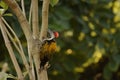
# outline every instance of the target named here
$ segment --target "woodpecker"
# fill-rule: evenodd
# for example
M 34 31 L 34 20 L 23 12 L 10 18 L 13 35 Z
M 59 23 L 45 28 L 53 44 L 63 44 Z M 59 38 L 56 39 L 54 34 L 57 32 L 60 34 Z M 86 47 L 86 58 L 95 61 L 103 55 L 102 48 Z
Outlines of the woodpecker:
M 44 68 L 45 64 L 48 62 L 49 62 L 50 59 L 52 55 L 56 50 L 57 47 L 55 39 L 59 37 L 59 33 L 58 32 L 54 32 L 50 30 L 48 30 L 47 37 L 48 38 L 43 39 L 42 44 L 41 50 L 40 53 L 40 61 L 41 59 L 40 67 L 43 68 Z

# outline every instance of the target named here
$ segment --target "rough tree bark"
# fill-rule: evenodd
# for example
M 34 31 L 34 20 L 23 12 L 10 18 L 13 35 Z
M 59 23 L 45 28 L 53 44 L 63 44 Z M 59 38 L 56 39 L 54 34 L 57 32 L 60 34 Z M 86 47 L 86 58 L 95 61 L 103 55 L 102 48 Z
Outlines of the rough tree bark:
M 1 14 L 0 17 L 0 28 L 5 42 L 5 44 L 7 48 L 12 61 L 18 76 L 18 79 L 20 80 L 24 80 L 24 78 L 21 70 L 18 63 L 14 54 L 13 47 L 12 49 L 11 44 L 9 40 L 9 39 L 5 30 L 5 26 L 1 18 Z

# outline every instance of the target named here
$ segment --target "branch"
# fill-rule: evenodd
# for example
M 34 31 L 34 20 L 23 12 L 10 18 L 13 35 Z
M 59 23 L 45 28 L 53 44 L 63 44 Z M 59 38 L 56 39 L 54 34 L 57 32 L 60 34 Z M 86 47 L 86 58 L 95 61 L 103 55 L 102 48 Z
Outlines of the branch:
M 32 74 L 33 75 L 33 79 L 31 80 L 36 80 L 35 71 L 34 67 L 33 58 L 32 54 L 30 54 L 31 52 L 30 48 L 31 50 L 32 48 L 29 44 L 28 49 L 28 51 L 29 55 L 28 53 L 30 65 Z M 31 24 L 31 19 L 32 7 L 32 2 L 30 6 L 29 17 L 29 25 L 31 26 L 32 22 Z M 30 28 L 31 28 L 32 27 L 30 27 Z
M 34 39 L 33 41 L 32 52 L 32 56 L 34 60 L 36 72 L 37 74 L 37 80 L 41 80 L 40 75 L 39 77 L 40 69 L 40 43 L 39 39 Z
M 50 0 L 43 0 L 42 13 L 42 24 L 41 29 L 40 38 L 41 42 L 45 37 L 46 39 L 48 28 L 48 18 L 49 6 Z M 41 71 L 39 74 L 41 80 L 48 80 L 47 72 L 47 68 L 42 70 Z
M 32 75 L 29 69 L 30 69 L 30 67 L 25 56 L 25 54 L 22 47 L 21 43 L 17 36 L 10 26 L 5 20 L 3 17 L 2 19 L 10 31 L 12 32 L 10 33 L 7 29 L 6 27 L 5 29 L 9 37 L 18 51 L 20 54 L 22 58 L 22 60 L 26 69 L 28 72 L 30 79 L 32 80 L 32 76 L 31 78 Z M 18 43 L 18 45 L 16 44 L 11 34 L 11 33 L 13 34 Z
M 27 40 L 27 41 L 32 38 L 31 35 L 32 37 L 31 33 L 30 26 L 26 18 L 22 12 L 19 6 L 16 2 L 15 0 L 3 0 L 13 11 L 17 17 L 23 31 Z
M 41 80 L 48 80 L 47 70 L 45 69 L 46 70 L 42 70 L 40 76 Z
M 24 16 L 26 17 L 25 9 L 24 4 L 24 0 L 21 0 L 21 5 Z
M 32 2 L 30 6 L 29 17 L 29 23 L 31 27 L 31 19 L 32 7 Z
M 36 72 L 37 74 L 37 79 L 40 80 L 39 73 L 40 68 L 40 64 L 39 51 L 39 44 L 38 46 L 39 40 L 38 41 L 39 35 L 39 28 L 38 24 L 39 26 L 38 19 L 38 0 L 32 0 L 31 6 L 33 7 L 29 10 L 31 11 L 32 8 L 32 27 L 33 33 L 34 43 L 33 41 L 34 48 L 33 46 L 34 50 L 33 52 L 32 50 L 32 54 L 34 55 L 32 55 L 34 59 Z
M 19 66 L 15 56 L 12 48 L 9 40 L 7 34 L 5 30 L 5 26 L 3 22 L 2 23 L 1 14 L 0 17 L 0 26 L 1 30 L 5 43 L 5 44 L 7 48 L 11 58 L 16 71 L 18 76 L 19 80 L 24 80 L 24 78 L 21 70 Z
M 43 0 L 42 13 L 42 23 L 40 37 L 41 42 L 42 40 L 43 39 L 46 37 L 48 28 L 48 16 L 49 6 L 50 0 Z
M 34 39 L 38 39 L 39 35 L 39 27 L 38 24 L 39 26 L 38 20 L 39 22 L 38 17 L 38 0 L 32 0 L 32 25 L 33 33 L 33 37 Z
M 31 53 L 32 55 L 32 43 L 33 37 L 32 39 L 32 34 L 29 23 L 28 22 L 26 18 L 22 12 L 22 11 L 19 6 L 16 2 L 15 0 L 2 0 L 10 7 L 17 17 L 23 31 L 27 40 L 28 46 L 28 53 L 30 60 L 30 72 L 31 72 L 33 76 L 30 76 L 33 78 L 30 80 L 34 80 L 35 78 L 34 77 L 34 73 L 31 71 L 35 68 L 31 65 L 33 65 L 32 62 L 33 61 L 32 57 Z

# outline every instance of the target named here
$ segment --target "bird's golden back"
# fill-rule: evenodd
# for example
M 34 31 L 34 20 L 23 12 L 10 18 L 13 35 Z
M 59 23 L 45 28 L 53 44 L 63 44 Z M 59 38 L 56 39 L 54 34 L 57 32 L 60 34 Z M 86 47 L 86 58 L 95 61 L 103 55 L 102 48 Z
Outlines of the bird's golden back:
M 40 57 L 42 60 L 45 56 L 50 57 L 56 50 L 57 46 L 55 41 L 49 41 L 51 42 L 46 41 L 43 45 L 41 49 L 40 56 Z

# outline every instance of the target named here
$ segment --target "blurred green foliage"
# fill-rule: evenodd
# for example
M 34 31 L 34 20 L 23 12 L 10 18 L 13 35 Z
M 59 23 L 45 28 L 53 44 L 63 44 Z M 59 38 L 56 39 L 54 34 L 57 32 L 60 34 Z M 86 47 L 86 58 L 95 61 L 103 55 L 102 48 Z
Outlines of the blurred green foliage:
M 59 0 L 59 3 L 53 7 L 51 6 L 50 5 L 49 20 L 49 28 L 50 28 L 59 32 L 60 34 L 60 38 L 56 40 L 58 44 L 58 46 L 57 51 L 53 57 L 50 62 L 51 66 L 48 71 L 49 75 L 49 80 L 67 80 L 65 79 L 72 80 L 120 80 L 120 1 L 118 0 Z M 25 48 L 24 50 L 27 52 L 26 49 L 26 41 L 21 29 L 20 30 L 19 24 L 16 20 L 16 19 L 15 15 L 14 17 L 5 17 L 6 19 L 11 25 L 22 42 L 22 43 Z M 0 50 L 0 64 L 4 63 L 6 60 L 7 62 L 10 60 L 6 49 L 3 43 L 2 37 L 0 34 L 0 45 L 1 43 Z M 26 11 L 29 11 L 29 1 L 26 1 Z M 20 59 L 19 61 L 19 57 L 17 57 L 22 68 L 22 63 Z M 39 10 L 40 16 L 40 20 L 41 18 L 41 9 Z M 40 0 L 39 2 L 40 8 L 42 3 Z M 13 68 L 11 67 L 9 72 L 15 73 L 11 71 Z M 10 10 L 7 11 L 10 12 Z M 20 55 L 15 55 L 18 56 Z M 11 65 L 13 64 L 8 64 Z

